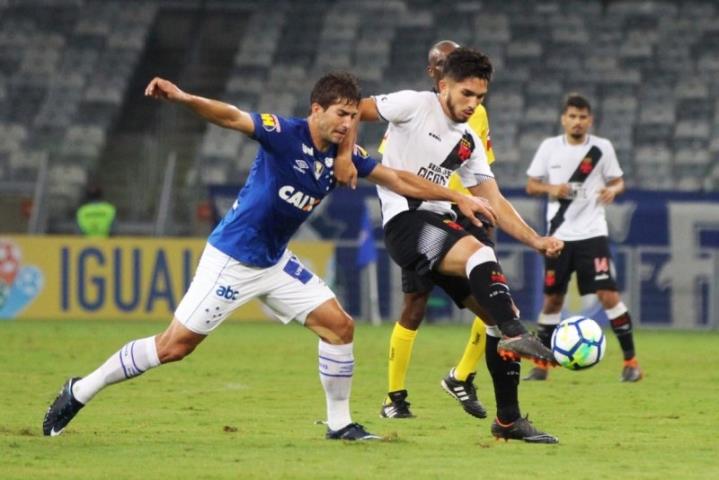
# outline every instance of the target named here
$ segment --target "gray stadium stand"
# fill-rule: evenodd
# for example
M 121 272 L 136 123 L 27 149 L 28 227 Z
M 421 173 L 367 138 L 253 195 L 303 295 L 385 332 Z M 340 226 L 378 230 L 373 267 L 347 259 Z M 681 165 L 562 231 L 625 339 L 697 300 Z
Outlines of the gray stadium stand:
M 43 154 L 50 162 L 51 220 L 68 218 L 89 178 L 98 173 L 123 180 L 107 192 L 118 205 L 120 217 L 146 222 L 151 216 L 164 160 L 171 151 L 179 151 L 177 187 L 197 192 L 207 183 L 242 182 L 254 157 L 255 142 L 155 106 L 141 97 L 141 88 L 153 74 L 166 75 L 188 88 L 250 109 L 301 116 L 306 114 L 309 88 L 323 72 L 345 68 L 357 74 L 366 94 L 431 87 L 424 73 L 427 48 L 438 39 L 449 38 L 489 53 L 497 70 L 487 100 L 499 175 L 506 186 L 524 185 L 524 171 L 542 138 L 559 133 L 559 105 L 564 94 L 575 90 L 589 97 L 595 109 L 595 133 L 613 140 L 630 185 L 657 189 L 716 190 L 719 177 L 719 9 L 715 1 L 678 1 L 488 0 L 480 2 L 432 2 L 425 0 L 344 0 L 274 1 L 184 0 L 152 1 L 30 0 L 26 2 L 0 2 L 0 174 L 4 180 L 32 179 Z M 374 155 L 385 126 L 363 124 L 359 139 Z M 137 172 L 148 173 L 147 184 L 130 185 Z M 186 224 L 187 207 L 177 220 Z M 147 162 L 160 163 L 148 170 Z

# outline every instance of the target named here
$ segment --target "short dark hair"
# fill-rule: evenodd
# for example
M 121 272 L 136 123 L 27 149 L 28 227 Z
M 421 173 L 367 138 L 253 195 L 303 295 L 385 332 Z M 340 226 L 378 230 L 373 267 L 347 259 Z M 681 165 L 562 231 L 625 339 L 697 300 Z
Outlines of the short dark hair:
M 592 110 L 591 105 L 588 99 L 580 94 L 575 92 L 567 94 L 563 103 L 562 109 L 562 113 L 565 114 L 569 107 L 573 107 L 582 110 L 587 110 L 591 114 Z
M 457 81 L 462 81 L 471 77 L 477 77 L 485 80 L 490 81 L 493 73 L 493 67 L 488 56 L 476 50 L 464 47 L 459 47 L 450 53 L 446 58 L 443 69 L 443 75 Z
M 312 90 L 310 97 L 310 103 L 316 103 L 325 109 L 334 104 L 343 101 L 354 104 L 358 104 L 361 99 L 361 92 L 356 77 L 349 73 L 345 72 L 335 72 L 324 75 L 317 81 Z

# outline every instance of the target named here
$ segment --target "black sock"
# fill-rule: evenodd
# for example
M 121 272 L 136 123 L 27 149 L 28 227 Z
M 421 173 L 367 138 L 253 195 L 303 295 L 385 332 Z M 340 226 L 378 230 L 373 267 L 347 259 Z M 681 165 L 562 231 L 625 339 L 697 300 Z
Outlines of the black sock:
M 631 318 L 628 311 L 613 319 L 609 319 L 612 329 L 616 336 L 619 342 L 623 352 L 624 360 L 630 360 L 635 356 L 635 352 L 633 338 Z
M 526 332 L 524 326 L 515 318 L 512 299 L 506 279 L 499 264 L 493 261 L 478 264 L 470 272 L 469 279 L 471 291 L 477 302 L 492 316 L 503 335 L 511 337 L 520 335 Z
M 557 325 L 553 325 L 537 324 L 537 332 L 538 336 L 541 341 L 546 347 L 551 349 L 551 341 L 552 335 Z
M 497 417 L 500 422 L 504 424 L 512 423 L 520 417 L 520 413 L 518 397 L 518 390 L 520 371 L 520 362 L 506 361 L 501 358 L 497 352 L 498 338 L 488 335 L 486 341 L 486 363 L 491 376 L 493 383 L 497 408 Z

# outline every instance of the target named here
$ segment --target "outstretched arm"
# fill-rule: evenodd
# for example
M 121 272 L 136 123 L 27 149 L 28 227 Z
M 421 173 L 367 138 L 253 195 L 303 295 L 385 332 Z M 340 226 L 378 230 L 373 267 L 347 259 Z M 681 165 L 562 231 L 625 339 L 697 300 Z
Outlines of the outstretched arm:
M 249 114 L 232 105 L 216 100 L 210 99 L 185 92 L 171 82 L 160 77 L 156 77 L 146 86 L 145 95 L 160 100 L 164 100 L 181 104 L 189 108 L 198 115 L 212 123 L 225 128 L 237 130 L 249 136 L 253 135 L 255 129 L 253 120 Z
M 381 185 L 401 195 L 424 200 L 444 200 L 456 203 L 461 212 L 477 226 L 482 226 L 482 222 L 476 218 L 476 214 L 480 214 L 494 223 L 498 221 L 493 209 L 485 199 L 465 195 L 429 181 L 412 173 L 383 166 L 378 164 L 366 178 L 376 184 Z
M 546 256 L 553 257 L 558 256 L 563 247 L 563 242 L 553 237 L 542 237 L 528 225 L 505 197 L 501 193 L 495 180 L 485 180 L 479 184 L 469 188 L 470 192 L 474 195 L 486 197 L 493 209 L 497 212 L 499 220 L 498 225 L 503 231 L 525 244 L 535 249 Z

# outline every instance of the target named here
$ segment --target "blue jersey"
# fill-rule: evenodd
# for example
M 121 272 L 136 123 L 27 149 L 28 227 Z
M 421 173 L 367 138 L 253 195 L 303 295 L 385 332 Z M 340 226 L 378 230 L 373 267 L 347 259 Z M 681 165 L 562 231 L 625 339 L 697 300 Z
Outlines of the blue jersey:
M 251 113 L 255 127 L 254 138 L 261 144 L 247 180 L 234 204 L 208 238 L 210 244 L 231 257 L 247 265 L 265 268 L 278 263 L 291 237 L 325 196 L 337 185 L 332 173 L 337 146 L 332 144 L 329 149 L 323 152 L 313 145 L 307 119 L 285 118 L 270 114 Z M 352 159 L 360 177 L 368 176 L 378 163 L 362 149 L 355 146 Z

